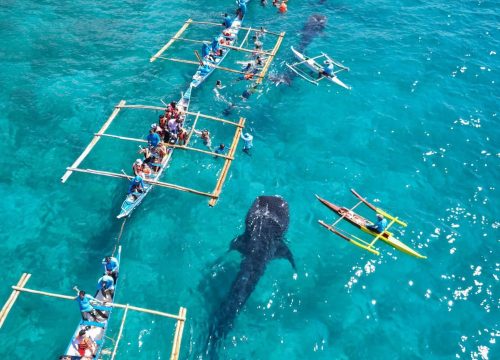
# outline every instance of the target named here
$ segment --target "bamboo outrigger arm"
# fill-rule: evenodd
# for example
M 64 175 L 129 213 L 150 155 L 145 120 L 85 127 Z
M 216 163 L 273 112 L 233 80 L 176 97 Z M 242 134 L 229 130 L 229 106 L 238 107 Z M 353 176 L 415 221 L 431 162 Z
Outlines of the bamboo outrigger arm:
M 77 168 L 82 162 L 85 158 L 90 152 L 100 139 L 102 134 L 106 131 L 116 117 L 120 111 L 122 106 L 126 104 L 126 100 L 121 100 L 115 108 L 111 115 L 91 141 L 82 153 L 71 166 L 70 168 Z M 65 183 L 70 176 L 71 176 L 72 172 L 71 170 L 67 170 L 61 179 L 62 183 Z
M 153 62 L 162 54 L 175 42 L 176 38 L 180 36 L 189 26 L 193 21 L 190 19 L 188 19 L 178 32 L 154 55 L 150 58 L 150 62 Z

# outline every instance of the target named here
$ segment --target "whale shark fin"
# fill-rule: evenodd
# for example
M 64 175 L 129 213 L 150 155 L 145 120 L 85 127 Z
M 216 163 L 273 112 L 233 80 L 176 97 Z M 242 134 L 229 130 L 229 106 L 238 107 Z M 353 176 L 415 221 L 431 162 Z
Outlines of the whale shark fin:
M 244 238 L 241 234 L 240 236 L 238 236 L 231 241 L 230 248 L 229 250 L 236 250 L 245 255 L 247 252 L 247 250 L 244 242 Z
M 294 259 L 292 254 L 290 250 L 286 244 L 282 242 L 278 247 L 276 250 L 275 254 L 275 258 L 283 258 L 288 260 L 292 266 L 295 271 L 296 267 Z

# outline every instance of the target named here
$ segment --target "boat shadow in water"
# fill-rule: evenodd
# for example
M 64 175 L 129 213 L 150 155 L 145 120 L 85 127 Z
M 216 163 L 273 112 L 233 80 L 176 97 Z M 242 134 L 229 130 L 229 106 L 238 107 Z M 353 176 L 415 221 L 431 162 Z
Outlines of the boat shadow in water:
M 238 273 L 231 286 L 227 295 L 222 301 L 219 307 L 215 309 L 209 328 L 209 333 L 202 358 L 218 359 L 218 349 L 225 338 L 233 327 L 236 317 L 239 313 L 254 290 L 260 279 L 264 274 L 267 265 L 271 260 L 279 258 L 287 259 L 295 270 L 295 264 L 292 253 L 285 242 L 284 236 L 289 224 L 289 210 L 287 202 L 281 196 L 259 196 L 253 203 L 247 214 L 245 222 L 245 232 L 231 241 L 230 250 L 238 250 L 243 256 Z

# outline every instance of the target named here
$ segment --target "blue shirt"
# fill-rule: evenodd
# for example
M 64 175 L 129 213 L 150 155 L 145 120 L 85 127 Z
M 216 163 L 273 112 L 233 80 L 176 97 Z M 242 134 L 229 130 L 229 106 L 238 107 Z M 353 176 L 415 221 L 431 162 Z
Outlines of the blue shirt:
M 217 38 L 214 38 L 211 44 L 211 47 L 213 52 L 217 52 L 218 51 L 220 46 L 219 42 Z
M 94 309 L 92 305 L 90 304 L 90 300 L 94 300 L 96 299 L 92 296 L 88 294 L 85 294 L 83 298 L 83 300 L 79 295 L 76 299 L 77 303 L 78 302 L 80 309 L 81 312 L 88 312 Z
M 217 154 L 224 154 L 226 150 L 224 147 L 223 149 L 219 147 L 215 150 L 216 155 Z
M 109 263 L 108 263 L 104 260 L 103 262 L 105 271 L 113 271 L 118 270 L 119 265 L 118 261 L 115 257 L 111 257 Z
M 202 57 L 207 57 L 210 53 L 210 49 L 209 44 L 208 46 L 205 42 L 202 46 Z
M 379 233 L 383 232 L 387 226 L 387 221 L 384 217 L 383 219 L 379 220 L 375 225 L 376 228 Z
M 129 187 L 128 194 L 129 194 L 133 193 L 136 188 L 140 187 L 144 188 L 144 183 L 142 178 L 141 177 L 139 181 L 136 181 L 136 178 L 133 178 L 131 182 Z
M 106 289 L 114 289 L 114 280 L 111 276 L 107 275 L 103 275 L 98 281 L 97 289 L 99 290 L 103 288 Z M 104 285 L 103 283 L 104 281 Z
M 233 20 L 230 16 L 226 16 L 224 19 L 224 24 L 226 28 L 230 28 L 232 26 Z
M 153 147 L 155 147 L 160 143 L 161 139 L 159 135 L 155 132 L 153 133 L 148 134 L 147 139 L 149 145 Z

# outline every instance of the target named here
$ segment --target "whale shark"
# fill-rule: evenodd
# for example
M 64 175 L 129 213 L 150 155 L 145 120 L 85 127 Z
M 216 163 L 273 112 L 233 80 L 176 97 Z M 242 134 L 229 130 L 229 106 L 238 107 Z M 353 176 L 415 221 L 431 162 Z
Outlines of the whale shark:
M 281 196 L 259 196 L 254 201 L 246 216 L 244 233 L 232 240 L 230 250 L 238 250 L 243 256 L 238 274 L 234 280 L 226 297 L 215 312 L 209 331 L 206 354 L 210 359 L 218 358 L 217 351 L 221 340 L 223 340 L 232 328 L 236 317 L 254 290 L 260 278 L 264 275 L 267 264 L 274 259 L 287 259 L 295 270 L 296 268 L 293 256 L 285 241 L 284 236 L 289 224 L 289 208 L 287 203 Z

